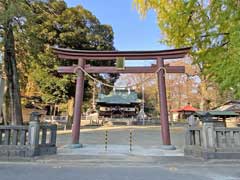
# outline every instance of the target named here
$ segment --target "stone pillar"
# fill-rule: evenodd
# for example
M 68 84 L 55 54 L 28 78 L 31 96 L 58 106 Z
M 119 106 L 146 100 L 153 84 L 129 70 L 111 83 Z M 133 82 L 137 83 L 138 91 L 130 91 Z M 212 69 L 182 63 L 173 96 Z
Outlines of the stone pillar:
M 174 146 L 171 146 L 170 134 L 169 127 L 168 115 L 167 100 L 166 91 L 165 76 L 166 70 L 165 72 L 164 66 L 164 62 L 162 58 L 158 58 L 157 61 L 158 68 L 162 68 L 158 70 L 158 83 L 159 91 L 160 109 L 161 129 L 162 134 L 162 138 L 163 144 L 166 148 L 167 149 L 175 149 Z
M 203 148 L 202 153 L 202 157 L 205 159 L 210 159 L 215 158 L 216 139 L 216 135 L 214 131 L 214 129 L 216 125 L 217 121 L 214 121 L 211 116 L 210 113 L 206 113 L 202 119 L 203 124 L 202 129 L 202 144 Z
M 215 148 L 215 142 L 216 144 L 214 130 L 215 123 L 213 122 L 203 122 L 202 132 L 203 144 L 204 149 L 208 149 Z
M 76 69 L 77 76 L 76 87 L 75 97 L 74 108 L 73 122 L 72 131 L 72 148 L 77 148 L 81 147 L 81 145 L 79 141 L 80 137 L 80 133 L 81 117 L 81 109 L 83 102 L 84 84 L 84 73 L 81 69 L 77 68 Z M 78 66 L 81 66 L 79 67 L 84 68 L 85 62 L 85 60 L 83 59 L 79 59 L 78 62 Z
M 29 144 L 33 147 L 37 147 L 39 144 L 39 140 L 40 124 L 40 117 L 41 115 L 37 112 L 32 112 L 30 116 L 29 128 L 28 130 Z

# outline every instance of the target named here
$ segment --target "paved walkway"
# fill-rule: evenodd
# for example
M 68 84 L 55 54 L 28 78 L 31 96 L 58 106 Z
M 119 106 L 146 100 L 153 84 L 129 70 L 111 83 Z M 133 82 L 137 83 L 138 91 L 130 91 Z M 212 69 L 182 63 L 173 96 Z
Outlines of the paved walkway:
M 182 156 L 184 155 L 182 149 L 172 150 L 164 150 L 159 147 L 155 146 L 157 147 L 146 148 L 139 146 L 134 146 L 132 147 L 132 151 L 130 151 L 130 146 L 128 145 L 109 145 L 105 151 L 105 145 L 95 145 L 89 144 L 91 145 L 86 145 L 82 148 L 71 149 L 66 147 L 67 148 L 59 148 L 58 150 L 58 154 L 61 155 L 74 155 L 101 156 Z

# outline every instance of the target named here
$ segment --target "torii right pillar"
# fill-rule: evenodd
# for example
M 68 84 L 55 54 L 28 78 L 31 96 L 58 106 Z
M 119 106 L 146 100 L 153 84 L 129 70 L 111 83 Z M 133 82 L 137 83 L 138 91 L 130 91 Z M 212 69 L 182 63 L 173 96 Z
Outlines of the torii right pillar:
M 161 131 L 163 144 L 162 148 L 171 150 L 174 149 L 175 149 L 175 147 L 171 145 L 170 133 L 169 128 L 168 114 L 167 99 L 166 90 L 165 75 L 166 71 L 164 67 L 164 62 L 163 58 L 157 58 L 157 64 L 159 71 L 157 72 L 158 80 L 159 99 L 160 101 L 160 113 Z

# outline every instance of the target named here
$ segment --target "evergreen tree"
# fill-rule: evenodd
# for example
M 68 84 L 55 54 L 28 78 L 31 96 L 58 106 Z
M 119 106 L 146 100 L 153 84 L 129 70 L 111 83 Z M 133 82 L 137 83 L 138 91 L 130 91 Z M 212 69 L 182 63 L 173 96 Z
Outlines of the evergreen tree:
M 37 4 L 40 7 L 35 14 L 35 22 L 27 25 L 27 33 L 32 40 L 31 41 L 38 45 L 32 45 L 25 48 L 27 52 L 30 52 L 25 59 L 31 64 L 27 71 L 27 79 L 31 78 L 39 88 L 42 97 L 45 103 L 56 104 L 61 102 L 65 102 L 74 95 L 75 87 L 75 76 L 69 75 L 61 75 L 56 72 L 59 65 L 71 65 L 76 62 L 63 61 L 56 58 L 51 51 L 51 47 L 56 46 L 63 48 L 81 49 L 88 50 L 113 50 L 113 32 L 111 26 L 107 25 L 102 25 L 96 17 L 89 11 L 80 6 L 68 8 L 64 1 L 56 1 L 53 0 L 46 3 L 41 2 Z M 84 100 L 88 102 L 92 96 L 91 87 L 86 76 L 85 87 L 85 93 Z M 117 76 L 115 75 L 106 76 L 94 75 L 94 76 L 103 80 L 107 77 L 107 81 L 112 83 L 116 80 Z M 113 65 L 114 61 L 101 61 L 103 62 L 92 61 L 91 64 L 96 65 Z M 43 7 L 47 7 L 52 10 L 51 13 L 47 12 Z M 22 40 L 20 46 L 23 47 L 26 40 Z M 34 46 L 37 52 L 30 50 Z M 28 83 L 28 80 L 24 81 Z
M 17 124 L 22 124 L 21 98 L 20 94 L 19 77 L 17 67 L 15 48 L 15 39 L 14 32 L 16 28 L 20 26 L 25 22 L 26 18 L 29 14 L 30 7 L 27 1 L 21 0 L 0 0 L 0 37 L 3 41 L 3 46 L 4 56 L 3 60 L 4 64 L 4 72 L 6 76 L 6 80 L 5 103 L 5 119 L 11 119 L 12 124 L 16 125 Z

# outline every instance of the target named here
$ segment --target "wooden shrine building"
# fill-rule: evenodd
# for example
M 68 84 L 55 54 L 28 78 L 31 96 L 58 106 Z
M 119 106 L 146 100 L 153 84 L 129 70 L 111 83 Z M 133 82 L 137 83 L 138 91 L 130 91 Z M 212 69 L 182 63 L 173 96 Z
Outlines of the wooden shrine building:
M 138 98 L 137 94 L 134 90 L 126 89 L 118 89 L 111 91 L 109 95 L 99 94 L 96 102 L 99 109 L 99 115 L 104 117 L 119 118 L 123 118 L 136 117 L 140 109 L 141 103 L 142 101 Z
M 81 144 L 79 143 L 80 135 L 81 111 L 81 107 L 83 103 L 84 87 L 84 76 L 91 73 L 156 73 L 158 78 L 159 95 L 160 103 L 160 113 L 161 129 L 163 144 L 165 146 L 171 147 L 170 130 L 169 132 L 168 112 L 166 92 L 165 75 L 167 73 L 185 73 L 185 66 L 171 66 L 164 64 L 164 59 L 174 59 L 183 58 L 187 55 L 190 48 L 185 48 L 165 50 L 153 51 L 100 51 L 82 50 L 78 50 L 59 48 L 53 48 L 54 53 L 61 59 L 74 61 L 77 63 L 72 66 L 59 67 L 58 72 L 60 73 L 77 74 L 76 85 L 75 100 L 73 120 L 72 133 L 72 147 L 81 147 Z M 114 66 L 91 66 L 88 61 L 99 61 L 110 60 L 117 61 L 119 58 L 127 60 L 156 60 L 158 66 L 148 67 L 128 67 L 118 68 Z

